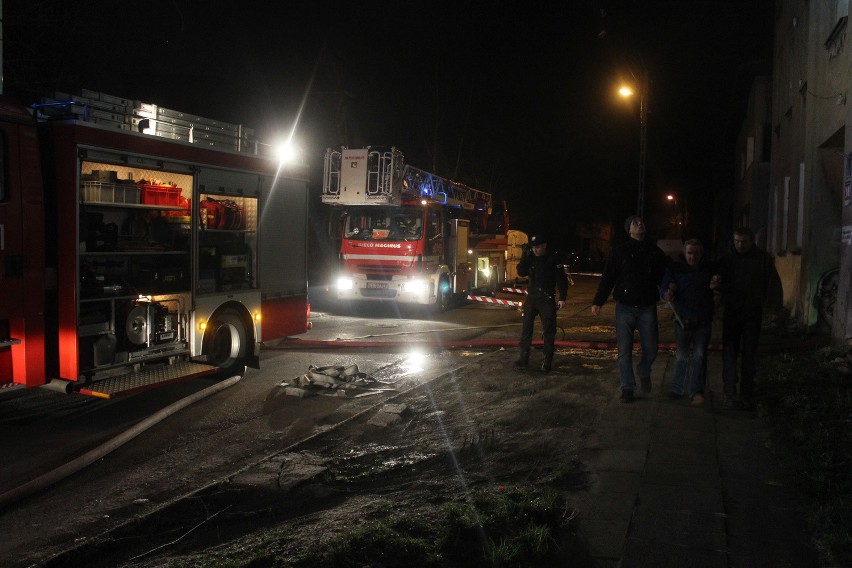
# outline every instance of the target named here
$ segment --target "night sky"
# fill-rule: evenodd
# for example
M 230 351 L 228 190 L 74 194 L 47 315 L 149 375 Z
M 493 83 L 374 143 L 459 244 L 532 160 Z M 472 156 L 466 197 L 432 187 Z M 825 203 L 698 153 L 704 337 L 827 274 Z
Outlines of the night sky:
M 396 146 L 411 164 L 456 179 L 508 201 L 516 229 L 548 232 L 565 247 L 576 221 L 614 221 L 617 227 L 636 207 L 639 149 L 639 105 L 616 96 L 619 78 L 649 74 L 646 209 L 652 229 L 665 212 L 664 194 L 676 192 L 691 209 L 685 236 L 709 236 L 713 195 L 732 185 L 735 166 L 733 146 L 743 118 L 752 77 L 771 72 L 772 0 L 651 0 L 531 2 L 302 2 L 237 2 L 186 0 L 136 2 L 5 0 L 4 9 L 4 91 L 27 100 L 57 90 L 68 92 L 86 88 L 253 127 L 267 140 L 293 128 L 320 185 L 323 150 L 329 146 Z

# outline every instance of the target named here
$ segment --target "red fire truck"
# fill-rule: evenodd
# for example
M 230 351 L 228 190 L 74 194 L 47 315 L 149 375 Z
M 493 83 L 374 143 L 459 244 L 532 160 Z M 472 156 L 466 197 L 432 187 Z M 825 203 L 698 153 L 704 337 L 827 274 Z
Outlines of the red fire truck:
M 325 156 L 322 202 L 333 207 L 333 230 L 340 230 L 340 271 L 336 287 L 338 300 L 390 301 L 429 305 L 437 309 L 445 309 L 454 296 L 473 291 L 494 291 L 505 279 L 508 211 L 504 202 L 497 208 L 490 194 L 406 164 L 402 153 L 394 148 L 387 150 L 369 147 L 360 149 L 328 149 Z
M 307 179 L 305 166 L 283 167 L 246 128 L 97 92 L 83 91 L 77 97 L 59 94 L 27 109 L 6 97 L 0 98 L 0 338 L 0 385 L 51 386 L 104 398 L 200 375 L 244 372 L 246 366 L 258 367 L 260 342 L 306 331 L 308 313 L 306 271 Z

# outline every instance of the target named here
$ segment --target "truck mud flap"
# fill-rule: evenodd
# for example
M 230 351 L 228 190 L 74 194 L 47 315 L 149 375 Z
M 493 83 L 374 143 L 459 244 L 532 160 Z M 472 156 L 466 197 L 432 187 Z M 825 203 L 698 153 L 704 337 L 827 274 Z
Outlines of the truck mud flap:
M 141 371 L 124 374 L 73 386 L 72 390 L 81 394 L 94 397 L 108 399 L 158 387 L 207 375 L 215 374 L 218 370 L 216 366 L 193 362 L 182 362 L 176 364 L 150 368 Z

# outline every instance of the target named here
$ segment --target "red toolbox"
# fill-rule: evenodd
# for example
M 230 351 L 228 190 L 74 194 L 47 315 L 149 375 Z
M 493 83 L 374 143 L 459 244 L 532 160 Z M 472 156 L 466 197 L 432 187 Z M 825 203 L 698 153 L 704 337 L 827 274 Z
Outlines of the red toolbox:
M 181 206 L 180 200 L 182 188 L 165 185 L 160 185 L 140 184 L 141 192 L 141 204 L 168 206 L 178 207 Z

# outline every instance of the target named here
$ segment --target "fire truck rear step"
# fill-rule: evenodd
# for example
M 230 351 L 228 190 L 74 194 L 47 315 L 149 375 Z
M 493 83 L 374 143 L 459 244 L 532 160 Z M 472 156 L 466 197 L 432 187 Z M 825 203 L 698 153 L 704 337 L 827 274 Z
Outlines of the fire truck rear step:
M 207 375 L 213 374 L 218 370 L 216 366 L 193 362 L 183 362 L 159 367 L 147 368 L 138 372 L 133 372 L 87 383 L 72 388 L 81 394 L 106 399 L 138 392 L 170 383 L 174 383 Z

